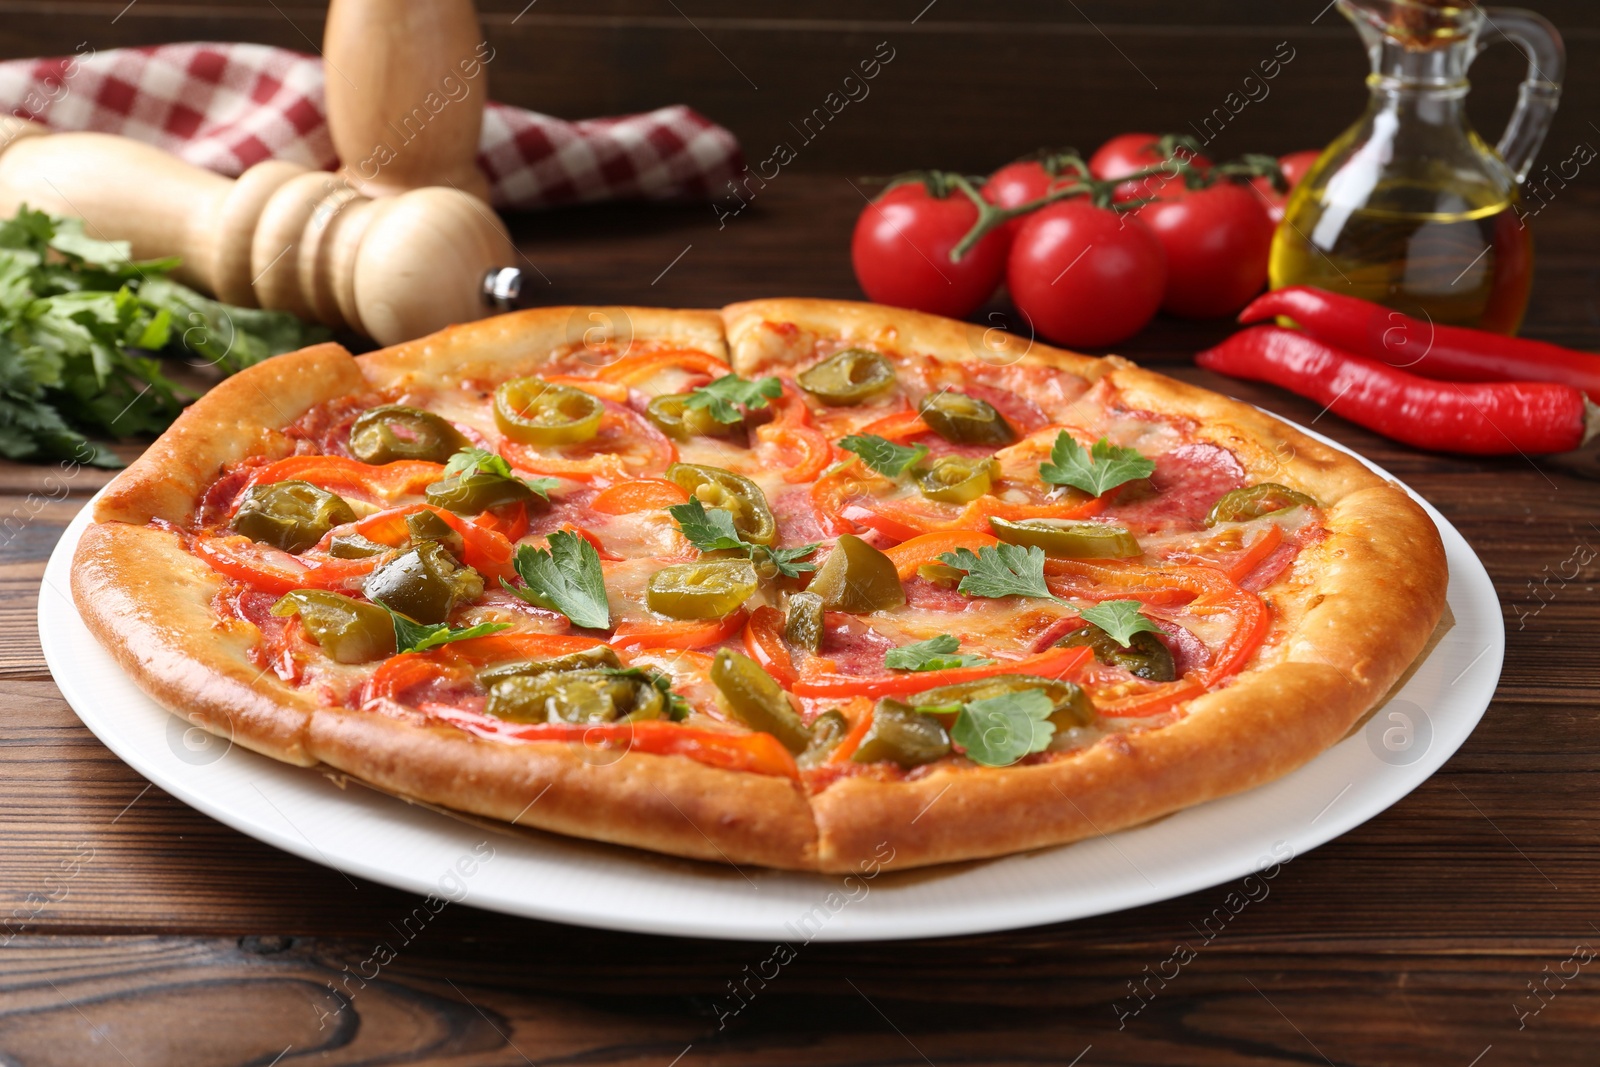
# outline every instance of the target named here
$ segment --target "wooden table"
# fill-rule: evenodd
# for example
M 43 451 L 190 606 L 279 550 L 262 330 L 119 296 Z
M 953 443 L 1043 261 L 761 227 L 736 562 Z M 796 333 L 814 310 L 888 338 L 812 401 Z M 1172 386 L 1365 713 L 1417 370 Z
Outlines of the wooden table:
M 1600 942 L 1599 651 L 1597 647 L 1600 487 L 1556 461 L 1470 460 L 1424 455 L 1387 443 L 1287 394 L 1212 377 L 1189 366 L 1189 355 L 1226 327 L 1160 322 L 1122 350 L 1187 380 L 1231 392 L 1337 437 L 1405 479 L 1447 514 L 1482 557 L 1504 602 L 1509 648 L 1499 694 L 1476 733 L 1442 771 L 1381 817 L 1293 862 L 1134 1018 L 1113 1011 L 1220 907 L 1227 886 L 1100 919 L 1007 933 L 925 942 L 809 946 L 722 1029 L 713 1004 L 773 946 L 625 935 L 516 919 L 463 906 L 446 908 L 407 941 L 399 931 L 418 899 L 283 854 L 223 827 L 153 788 L 90 736 L 61 698 L 40 655 L 33 616 L 43 564 L 66 522 L 104 478 L 85 471 L 61 490 L 39 468 L 0 468 L 0 687 L 0 891 L 11 916 L 0 939 L 0 1062 L 23 1065 L 464 1064 L 950 1063 L 1470 1065 L 1595 1064 L 1600 1046 L 1600 963 L 1573 970 Z M 586 208 L 516 221 L 520 247 L 549 283 L 533 286 L 536 300 L 710 305 L 764 294 L 857 297 L 844 249 L 861 198 L 844 178 L 788 175 L 721 231 L 706 206 Z M 1600 196 L 1574 188 L 1539 220 L 1539 273 L 1529 335 L 1600 347 L 1593 278 L 1600 272 Z M 334 1018 L 324 1020 L 329 984 L 351 971 L 371 974 L 379 945 L 397 954 Z

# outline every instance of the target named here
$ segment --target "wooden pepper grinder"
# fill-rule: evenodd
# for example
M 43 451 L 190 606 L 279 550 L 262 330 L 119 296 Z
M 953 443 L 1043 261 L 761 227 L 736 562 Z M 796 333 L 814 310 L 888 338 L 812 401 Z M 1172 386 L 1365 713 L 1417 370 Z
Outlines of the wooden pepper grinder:
M 332 0 L 325 27 L 324 48 L 326 99 L 331 136 L 345 175 L 360 193 L 376 198 L 429 186 L 451 186 L 488 201 L 488 184 L 475 162 L 488 88 L 486 65 L 494 54 L 482 36 L 472 0 Z
M 449 187 L 422 188 L 377 201 L 356 193 L 340 176 L 281 161 L 259 163 L 234 180 L 186 163 L 159 149 L 124 137 L 95 133 L 50 133 L 15 119 L 0 124 L 0 216 L 10 216 L 23 204 L 56 214 L 82 216 L 89 236 L 130 242 L 134 258 L 183 257 L 175 276 L 230 303 L 284 310 L 337 327 L 348 327 L 386 345 L 418 337 L 457 322 L 473 320 L 493 310 L 490 290 L 516 281 L 510 242 L 496 215 L 479 198 Z

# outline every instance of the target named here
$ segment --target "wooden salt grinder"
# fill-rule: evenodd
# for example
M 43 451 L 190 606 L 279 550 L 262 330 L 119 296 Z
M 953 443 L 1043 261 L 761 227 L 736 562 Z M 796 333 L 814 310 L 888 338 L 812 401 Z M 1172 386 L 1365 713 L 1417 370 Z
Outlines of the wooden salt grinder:
M 0 216 L 11 216 L 22 203 L 56 214 L 81 216 L 90 237 L 130 241 L 134 258 L 183 257 L 175 277 L 230 303 L 286 310 L 336 327 L 348 327 L 386 345 L 419 337 L 450 324 L 475 319 L 494 310 L 486 296 L 491 283 L 514 286 L 518 272 L 506 266 L 513 254 L 507 235 L 488 205 L 464 192 L 448 188 L 424 188 L 376 201 L 353 192 L 339 176 L 280 161 L 260 162 L 235 181 L 198 168 L 152 146 L 114 135 L 94 133 L 51 134 L 34 124 L 8 118 L 0 123 Z
M 333 143 L 350 183 L 362 194 L 378 198 L 428 186 L 450 186 L 488 201 L 488 184 L 475 162 L 488 86 L 486 62 L 494 56 L 482 36 L 472 0 L 332 0 L 325 28 L 324 52 L 327 113 Z

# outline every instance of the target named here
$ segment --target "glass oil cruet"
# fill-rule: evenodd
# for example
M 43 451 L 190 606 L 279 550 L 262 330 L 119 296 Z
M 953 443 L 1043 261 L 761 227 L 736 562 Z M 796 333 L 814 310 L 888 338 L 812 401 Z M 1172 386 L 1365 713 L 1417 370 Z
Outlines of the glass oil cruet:
M 1290 199 L 1272 245 L 1271 287 L 1307 284 L 1360 297 L 1436 322 L 1514 334 L 1525 311 L 1532 274 L 1532 238 L 1518 208 L 1518 186 L 1529 171 L 1557 107 L 1566 56 L 1559 34 L 1542 16 L 1518 9 L 1481 8 L 1466 0 L 1337 0 L 1341 12 L 1357 27 L 1371 58 L 1370 101 L 1364 116 L 1325 150 Z M 1498 145 L 1491 149 L 1467 123 L 1468 66 L 1487 43 L 1479 40 L 1486 28 L 1511 41 L 1530 61 L 1516 107 Z

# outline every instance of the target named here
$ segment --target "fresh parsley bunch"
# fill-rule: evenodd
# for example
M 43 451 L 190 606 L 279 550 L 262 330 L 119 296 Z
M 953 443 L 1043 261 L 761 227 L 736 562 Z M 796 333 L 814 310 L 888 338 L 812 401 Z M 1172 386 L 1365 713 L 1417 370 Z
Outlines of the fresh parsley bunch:
M 108 468 L 122 465 L 114 453 L 84 436 L 118 437 L 163 431 L 195 394 L 167 377 L 155 355 L 185 353 L 227 373 L 330 336 L 323 327 L 306 325 L 289 313 L 238 308 L 213 301 L 165 276 L 179 264 L 176 259 L 131 261 L 129 243 L 97 240 L 85 234 L 81 220 L 54 217 L 22 206 L 13 219 L 0 221 L 0 456 L 16 460 L 68 459 Z

